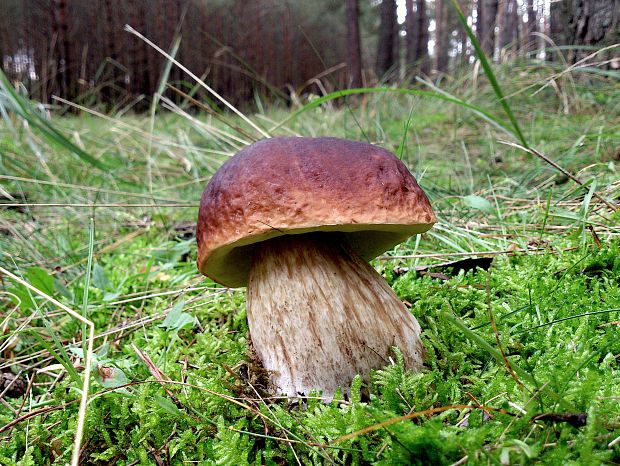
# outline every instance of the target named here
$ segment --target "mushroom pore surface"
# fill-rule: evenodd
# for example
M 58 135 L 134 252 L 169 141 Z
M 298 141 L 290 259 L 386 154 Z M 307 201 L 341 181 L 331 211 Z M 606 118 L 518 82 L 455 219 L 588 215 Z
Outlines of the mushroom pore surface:
M 340 388 L 346 393 L 354 376 L 359 373 L 366 378 L 370 370 L 387 365 L 391 346 L 399 347 L 409 368 L 416 370 L 422 366 L 423 346 L 419 337 L 420 328 L 416 320 L 377 271 L 352 251 L 338 233 L 310 233 L 284 236 L 266 241 L 257 245 L 250 270 L 247 294 L 247 312 L 252 342 L 259 358 L 269 372 L 273 390 L 291 397 L 309 394 L 311 390 L 320 390 L 327 399 L 331 399 L 336 389 Z

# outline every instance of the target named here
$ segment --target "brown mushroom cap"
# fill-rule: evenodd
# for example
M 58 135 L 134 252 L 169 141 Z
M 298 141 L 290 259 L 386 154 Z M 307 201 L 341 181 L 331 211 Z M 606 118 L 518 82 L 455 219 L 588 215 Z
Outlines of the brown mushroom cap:
M 280 137 L 262 140 L 241 150 L 224 164 L 208 183 L 202 196 L 197 226 L 198 266 L 201 273 L 226 286 L 246 286 L 252 258 L 253 247 L 258 243 L 278 236 L 314 232 L 341 232 L 351 248 L 367 261 L 413 235 L 427 231 L 437 220 L 426 196 L 404 164 L 390 152 L 370 144 L 333 138 Z

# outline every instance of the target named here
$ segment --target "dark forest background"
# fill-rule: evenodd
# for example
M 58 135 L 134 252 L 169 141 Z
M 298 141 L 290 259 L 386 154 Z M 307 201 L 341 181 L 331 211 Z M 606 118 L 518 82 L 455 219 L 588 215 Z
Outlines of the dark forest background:
M 46 103 L 57 103 L 53 95 L 88 105 L 100 105 L 109 111 L 130 105 L 137 110 L 146 108 L 150 96 L 156 93 L 167 59 L 124 28 L 127 23 L 169 53 L 178 41 L 177 60 L 236 105 L 253 102 L 255 98 L 294 100 L 305 93 L 322 94 L 336 89 L 373 85 L 380 81 L 402 81 L 416 75 L 451 74 L 474 63 L 474 49 L 460 26 L 452 0 L 305 0 L 0 0 L 0 53 L 3 71 L 34 99 Z M 457 0 L 487 54 L 499 62 L 521 58 L 561 61 L 565 64 L 574 63 L 596 49 L 620 42 L 620 0 Z M 177 67 L 172 67 L 168 85 L 190 94 L 195 83 Z M 609 68 L 620 68 L 618 48 L 612 48 L 597 57 Z M 167 87 L 168 96 L 179 99 L 182 94 Z

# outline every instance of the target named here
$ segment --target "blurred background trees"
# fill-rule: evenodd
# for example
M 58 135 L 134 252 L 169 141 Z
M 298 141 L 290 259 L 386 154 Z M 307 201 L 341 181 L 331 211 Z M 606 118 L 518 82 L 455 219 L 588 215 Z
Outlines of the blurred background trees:
M 0 53 L 3 70 L 34 99 L 53 104 L 52 95 L 90 105 L 100 105 L 109 110 L 130 106 L 143 111 L 156 91 L 167 59 L 123 28 L 127 23 L 167 51 L 171 51 L 176 38 L 181 38 L 176 58 L 234 104 L 253 103 L 256 98 L 293 100 L 303 93 L 321 94 L 337 89 L 405 79 L 416 74 L 429 75 L 452 73 L 474 62 L 473 49 L 459 22 L 451 0 L 319 0 L 311 2 L 288 0 L 6 0 L 0 2 Z M 487 54 L 499 61 L 523 57 L 565 61 L 573 63 L 599 48 L 620 42 L 620 1 L 611 0 L 457 0 Z M 186 93 L 200 92 L 184 72 L 173 66 L 168 84 Z M 605 52 L 608 67 L 618 68 L 619 48 L 611 48 Z M 168 98 L 181 99 L 181 94 L 167 89 Z

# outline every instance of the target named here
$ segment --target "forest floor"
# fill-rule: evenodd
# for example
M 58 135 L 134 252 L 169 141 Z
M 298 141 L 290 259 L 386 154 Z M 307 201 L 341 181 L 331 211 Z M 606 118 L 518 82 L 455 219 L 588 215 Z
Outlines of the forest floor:
M 620 79 L 587 69 L 550 78 L 555 70 L 527 64 L 495 69 L 515 121 L 509 119 L 484 75 L 414 87 L 428 94 L 369 93 L 362 99 L 312 101 L 304 107 L 271 106 L 246 115 L 253 124 L 274 135 L 328 135 L 371 141 L 396 152 L 411 169 L 430 198 L 440 221 L 428 233 L 403 243 L 372 262 L 420 322 L 427 354 L 422 373 L 405 371 L 398 350 L 384 368 L 373 373 L 368 383 L 355 379 L 349 397 L 338 396 L 329 404 L 313 396 L 300 404 L 265 395 L 249 349 L 243 289 L 225 289 L 197 273 L 194 231 L 199 199 L 207 180 L 227 157 L 262 135 L 239 117 L 226 113 L 226 119 L 163 101 L 172 111 L 143 116 L 119 115 L 108 117 L 85 110 L 79 115 L 50 118 L 3 87 L 0 148 L 0 266 L 15 277 L 0 272 L 0 465 L 68 464 L 78 423 L 89 326 L 76 319 L 81 316 L 94 324 L 92 375 L 80 454 L 84 464 L 525 464 L 620 464 L 620 213 L 614 210 L 620 196 Z M 566 172 L 546 163 L 546 155 Z

